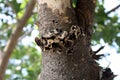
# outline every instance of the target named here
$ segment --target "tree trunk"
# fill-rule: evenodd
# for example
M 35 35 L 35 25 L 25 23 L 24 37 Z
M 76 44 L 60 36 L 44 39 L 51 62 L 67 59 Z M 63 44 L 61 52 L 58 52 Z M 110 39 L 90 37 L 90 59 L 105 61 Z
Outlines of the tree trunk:
M 91 47 L 90 48 L 91 37 L 92 33 L 93 19 L 95 4 L 95 0 L 78 0 L 76 6 L 76 8 L 72 8 L 71 1 L 72 0 L 37 0 L 38 10 L 38 15 L 39 17 L 37 23 L 39 27 L 40 34 L 42 35 L 46 34 L 49 30 L 58 29 L 62 29 L 62 31 L 64 31 L 68 32 L 69 35 L 71 26 L 75 25 L 79 26 L 81 33 L 80 31 L 80 36 L 74 40 L 75 39 L 70 39 L 73 41 L 73 45 L 67 46 L 63 46 L 62 51 L 60 51 L 57 49 L 48 49 L 50 50 L 43 49 L 42 58 L 42 69 L 41 73 L 38 78 L 38 80 L 97 80 L 99 76 L 99 67 L 94 60 L 90 57 L 90 53 Z M 37 44 L 39 45 L 39 40 L 36 40 Z M 42 47 L 41 45 L 40 47 Z M 59 46 L 58 48 L 60 48 Z

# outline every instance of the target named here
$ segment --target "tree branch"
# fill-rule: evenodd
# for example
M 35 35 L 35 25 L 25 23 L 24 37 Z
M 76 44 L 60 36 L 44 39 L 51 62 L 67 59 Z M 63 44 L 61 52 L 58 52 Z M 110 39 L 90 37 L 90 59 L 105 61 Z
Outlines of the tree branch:
M 7 44 L 4 49 L 2 54 L 0 54 L 1 58 L 0 56 L 0 80 L 4 80 L 3 79 L 7 65 L 10 57 L 18 41 L 18 39 L 23 29 L 23 28 L 26 24 L 26 23 L 32 14 L 32 10 L 33 11 L 36 0 L 32 0 L 27 4 L 25 12 L 23 16 L 17 24 L 17 25 L 16 29 L 15 29 L 7 43 Z
M 109 14 L 114 11 L 120 7 L 120 3 L 119 5 L 107 12 L 106 14 Z

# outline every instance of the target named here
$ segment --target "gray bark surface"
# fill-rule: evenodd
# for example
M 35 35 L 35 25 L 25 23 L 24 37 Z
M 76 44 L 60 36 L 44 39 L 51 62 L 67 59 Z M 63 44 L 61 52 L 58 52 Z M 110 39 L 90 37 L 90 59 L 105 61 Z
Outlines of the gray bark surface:
M 61 0 L 61 2 L 54 0 L 37 0 L 38 2 L 38 14 L 39 18 L 37 22 L 39 28 L 40 34 L 45 34 L 46 31 L 50 29 L 61 28 L 62 30 L 69 31 L 70 27 L 73 25 L 77 25 L 81 28 L 82 28 L 85 35 L 85 36 L 80 37 L 75 41 L 75 45 L 73 47 L 72 53 L 68 54 L 64 48 L 62 52 L 50 50 L 47 50 L 43 51 L 42 56 L 42 66 L 41 73 L 38 78 L 38 80 L 97 80 L 99 73 L 99 67 L 97 63 L 89 56 L 90 50 L 90 43 L 92 34 L 93 18 L 94 11 L 95 5 L 95 1 L 93 0 L 79 0 L 77 3 L 77 8 L 73 9 L 69 2 L 72 2 L 69 0 L 68 1 L 67 3 L 66 0 Z M 55 5 L 59 5 L 59 7 L 57 6 Z M 65 4 L 66 2 L 66 6 Z

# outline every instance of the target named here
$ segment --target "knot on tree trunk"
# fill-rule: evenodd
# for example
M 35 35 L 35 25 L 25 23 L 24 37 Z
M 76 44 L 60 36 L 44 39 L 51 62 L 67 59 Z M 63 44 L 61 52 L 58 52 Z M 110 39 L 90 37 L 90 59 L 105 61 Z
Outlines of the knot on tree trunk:
M 43 50 L 45 51 L 46 50 L 60 51 L 61 53 L 62 49 L 69 49 L 67 48 L 71 49 L 75 43 L 75 42 L 80 36 L 84 36 L 84 34 L 82 30 L 79 26 L 75 25 L 72 25 L 69 31 L 68 33 L 68 31 L 64 31 L 61 29 L 56 28 L 56 29 L 49 30 L 44 34 L 41 36 L 41 38 L 36 37 L 35 40 L 35 41 L 39 47 L 40 46 L 42 49 Z

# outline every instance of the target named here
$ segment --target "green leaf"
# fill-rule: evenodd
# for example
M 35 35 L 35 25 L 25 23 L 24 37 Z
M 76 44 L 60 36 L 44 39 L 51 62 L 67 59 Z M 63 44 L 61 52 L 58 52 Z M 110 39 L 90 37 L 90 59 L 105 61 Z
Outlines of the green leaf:
M 76 8 L 76 6 L 77 0 L 72 0 L 72 7 L 75 8 Z
M 116 40 L 115 38 L 116 43 L 120 46 L 120 37 L 116 37 Z

